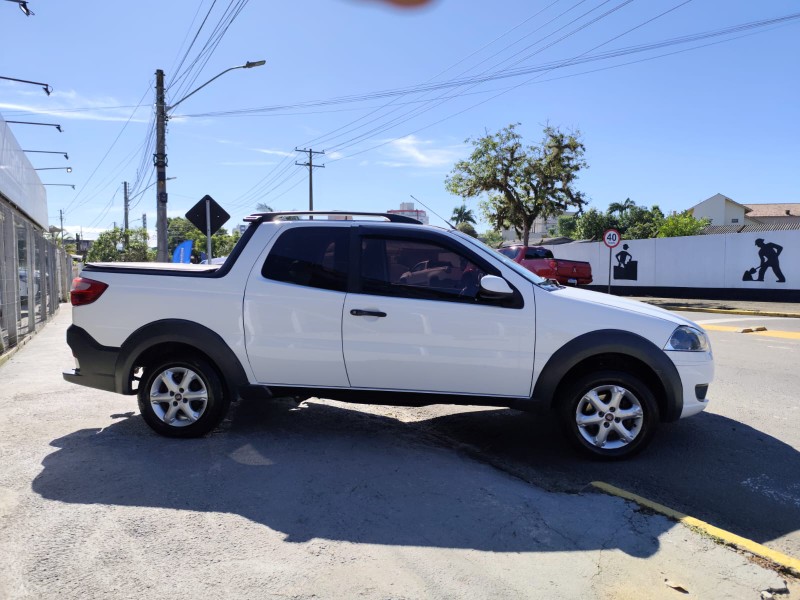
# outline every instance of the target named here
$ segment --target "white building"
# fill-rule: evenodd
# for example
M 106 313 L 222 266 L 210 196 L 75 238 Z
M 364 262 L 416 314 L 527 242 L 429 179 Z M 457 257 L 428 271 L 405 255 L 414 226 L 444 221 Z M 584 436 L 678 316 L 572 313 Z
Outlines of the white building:
M 426 211 L 415 209 L 415 204 L 412 202 L 401 202 L 399 210 L 395 209 L 386 211 L 390 214 L 396 214 L 412 218 L 417 220 L 424 224 L 428 224 L 429 222 Z
M 708 218 L 710 221 L 710 225 L 719 226 L 739 225 L 740 226 L 759 224 L 759 221 L 751 218 L 747 215 L 752 212 L 752 208 L 734 201 L 730 198 L 718 193 L 711 197 L 690 208 L 688 212 L 698 219 Z

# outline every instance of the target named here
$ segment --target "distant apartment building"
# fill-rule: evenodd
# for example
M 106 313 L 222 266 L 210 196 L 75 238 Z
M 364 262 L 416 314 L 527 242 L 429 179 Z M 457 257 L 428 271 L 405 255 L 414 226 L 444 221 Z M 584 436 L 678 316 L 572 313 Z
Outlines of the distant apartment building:
M 558 219 L 562 216 L 574 216 L 578 214 L 574 211 L 566 211 L 560 215 L 548 217 L 539 217 L 534 220 L 531 229 L 531 239 L 551 238 L 559 235 L 558 228 Z M 509 242 L 520 241 L 519 237 L 514 229 L 505 229 L 501 231 L 504 242 Z
M 737 202 L 728 197 L 718 193 L 690 208 L 689 212 L 697 219 L 708 218 L 711 226 L 736 226 L 740 227 L 761 225 L 766 226 L 800 225 L 800 203 L 777 203 L 743 204 Z
M 412 218 L 417 220 L 424 224 L 429 224 L 428 217 L 426 211 L 415 209 L 415 204 L 412 202 L 401 202 L 399 210 L 395 209 L 386 211 L 390 214 L 395 214 Z

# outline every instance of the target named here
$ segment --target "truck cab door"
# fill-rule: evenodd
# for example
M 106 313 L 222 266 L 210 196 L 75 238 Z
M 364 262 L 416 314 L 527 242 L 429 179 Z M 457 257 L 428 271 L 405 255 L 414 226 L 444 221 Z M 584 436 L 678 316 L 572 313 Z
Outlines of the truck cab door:
M 319 227 L 304 225 L 295 227 L 285 223 L 275 241 L 261 257 L 251 273 L 245 292 L 243 308 L 246 352 L 257 381 L 263 384 L 294 386 L 345 387 L 349 385 L 343 359 L 341 329 L 347 283 L 350 236 L 348 225 L 340 226 L 327 224 Z

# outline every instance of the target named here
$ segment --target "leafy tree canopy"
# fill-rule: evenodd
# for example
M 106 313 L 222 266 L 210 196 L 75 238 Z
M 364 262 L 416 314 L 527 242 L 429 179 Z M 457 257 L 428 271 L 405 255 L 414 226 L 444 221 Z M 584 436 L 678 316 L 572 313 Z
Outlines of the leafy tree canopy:
M 155 260 L 155 252 L 149 248 L 149 238 L 145 228 L 124 230 L 120 228 L 116 228 L 101 233 L 93 243 L 86 256 L 86 262 L 146 262 Z
M 452 224 L 457 227 L 463 223 L 475 225 L 476 221 L 472 210 L 468 209 L 466 204 L 462 204 L 462 205 L 454 209 L 451 218 Z
M 580 211 L 586 202 L 582 193 L 574 188 L 579 171 L 587 166 L 583 158 L 585 150 L 578 133 L 565 133 L 556 128 L 548 126 L 539 145 L 524 147 L 521 136 L 516 130 L 517 124 L 512 124 L 498 132 L 467 141 L 472 143 L 473 151 L 468 159 L 457 162 L 445 182 L 448 191 L 465 198 L 487 195 L 481 206 L 484 216 L 499 229 L 512 226 L 527 246 L 532 225 L 536 217 L 551 217 L 562 213 L 569 207 L 577 207 Z
M 479 239 L 484 242 L 488 246 L 495 248 L 499 248 L 502 244 L 503 240 L 501 232 L 496 230 L 488 230 L 479 236 Z
M 674 237 L 698 235 L 706 227 L 710 224 L 710 220 L 706 218 L 702 219 L 697 219 L 687 211 L 685 212 L 668 216 L 663 222 L 659 230 L 657 237 Z
M 168 252 L 170 259 L 176 247 L 185 241 L 189 240 L 193 241 L 192 254 L 198 260 L 201 252 L 206 253 L 206 236 L 189 221 L 182 217 L 168 218 Z M 221 228 L 218 232 L 212 235 L 212 257 L 228 256 L 240 235 L 237 229 L 230 235 L 225 228 Z
M 456 229 L 473 237 L 477 239 L 478 235 L 473 225 L 467 222 L 462 222 L 456 225 Z
M 649 208 L 637 205 L 628 198 L 623 202 L 610 204 L 605 214 L 592 208 L 574 219 L 566 215 L 559 219 L 559 234 L 575 238 L 600 240 L 604 231 L 610 228 L 618 229 L 624 239 L 646 239 L 660 237 L 668 237 L 698 235 L 710 222 L 706 219 L 700 221 L 687 212 L 666 217 L 656 204 Z

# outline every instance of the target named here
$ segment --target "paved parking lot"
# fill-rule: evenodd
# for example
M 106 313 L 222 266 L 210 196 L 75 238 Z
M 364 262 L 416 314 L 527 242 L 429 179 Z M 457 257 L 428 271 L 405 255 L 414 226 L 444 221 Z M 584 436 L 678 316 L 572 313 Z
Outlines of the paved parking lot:
M 393 407 L 383 413 L 328 401 L 312 401 L 299 407 L 287 402 L 238 404 L 221 430 L 202 440 L 171 440 L 155 436 L 137 415 L 135 399 L 66 384 L 59 374 L 71 361 L 63 336 L 70 313 L 65 306 L 55 320 L 0 368 L 0 550 L 6 559 L 0 577 L 1 598 L 291 597 L 300 598 L 507 598 L 511 597 L 620 598 L 675 598 L 679 586 L 699 598 L 758 598 L 764 589 L 782 590 L 785 578 L 743 555 L 632 503 L 584 489 L 581 494 L 551 491 L 494 465 L 511 446 L 520 457 L 548 474 L 573 466 L 573 462 L 546 464 L 565 450 L 546 420 L 516 413 L 484 418 L 481 411 L 432 418 L 431 428 L 408 424 Z M 683 442 L 704 431 L 699 420 L 696 431 L 670 432 L 656 443 Z M 468 447 L 481 439 L 486 461 Z M 456 431 L 456 444 L 441 436 Z M 619 463 L 620 473 L 631 469 L 630 463 Z

